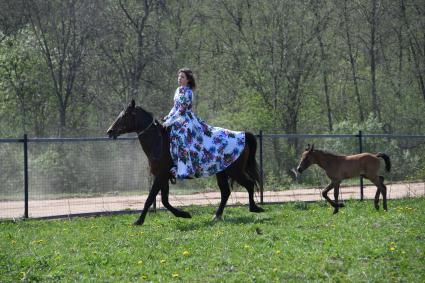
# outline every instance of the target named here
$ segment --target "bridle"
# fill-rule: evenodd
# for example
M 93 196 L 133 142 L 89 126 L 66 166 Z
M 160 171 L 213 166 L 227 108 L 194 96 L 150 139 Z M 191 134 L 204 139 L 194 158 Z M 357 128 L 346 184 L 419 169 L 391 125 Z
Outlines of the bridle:
M 139 137 L 145 133 L 151 126 L 155 124 L 155 120 L 153 116 L 152 118 L 152 122 L 143 130 L 139 132 L 137 132 L 138 137 Z

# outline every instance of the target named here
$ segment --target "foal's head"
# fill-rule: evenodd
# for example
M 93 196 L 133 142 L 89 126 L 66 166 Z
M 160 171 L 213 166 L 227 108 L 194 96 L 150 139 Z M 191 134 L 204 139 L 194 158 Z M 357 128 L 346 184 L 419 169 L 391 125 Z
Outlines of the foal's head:
M 307 149 L 302 153 L 301 159 L 297 169 L 298 172 L 301 173 L 305 170 L 310 166 L 316 162 L 315 159 L 315 157 L 313 155 L 314 147 L 314 143 L 312 146 L 308 145 Z
M 126 133 L 137 132 L 139 135 L 149 128 L 155 121 L 152 115 L 138 106 L 135 106 L 135 102 L 133 99 L 130 104 L 120 113 L 116 119 L 109 128 L 107 132 L 110 138 L 116 138 L 121 135 Z

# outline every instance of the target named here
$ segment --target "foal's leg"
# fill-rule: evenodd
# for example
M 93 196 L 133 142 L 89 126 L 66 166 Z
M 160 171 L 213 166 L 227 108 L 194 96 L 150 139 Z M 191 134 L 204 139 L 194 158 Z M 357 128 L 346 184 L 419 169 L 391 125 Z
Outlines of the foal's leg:
M 161 186 L 161 197 L 163 205 L 172 213 L 177 217 L 186 218 L 191 218 L 191 216 L 189 213 L 182 210 L 176 208 L 172 206 L 169 202 L 169 185 L 168 180 L 163 184 Z
M 333 201 L 329 198 L 327 194 L 328 194 L 329 191 L 334 187 L 334 183 L 332 181 L 324 190 L 322 193 L 322 196 L 326 199 L 328 203 L 332 205 L 333 207 L 337 206 L 334 201 Z
M 383 176 L 379 176 L 379 178 L 381 186 L 381 192 L 383 199 L 383 207 L 385 211 L 389 210 L 387 208 L 387 189 L 385 185 L 384 184 L 384 178 Z
M 340 183 L 336 183 L 334 186 L 334 195 L 335 203 L 334 210 L 333 214 L 339 213 L 338 212 L 340 206 L 338 202 L 338 198 L 339 194 Z
M 143 210 L 140 216 L 136 222 L 134 222 L 134 225 L 141 225 L 143 224 L 147 213 L 150 207 L 153 203 L 160 189 L 160 183 L 161 183 L 158 177 L 155 177 L 155 179 L 147 199 L 144 206 Z
M 217 182 L 218 186 L 219 186 L 221 194 L 221 199 L 219 207 L 216 212 L 213 220 L 217 220 L 221 219 L 223 211 L 230 195 L 230 189 L 228 181 L 228 177 L 226 173 L 224 171 L 216 174 Z
M 382 187 L 380 179 L 378 176 L 367 176 L 367 177 L 377 188 L 377 189 L 374 200 L 374 205 L 376 210 L 379 210 L 379 196 L 382 190 Z
M 255 182 L 250 179 L 244 175 L 243 175 L 237 178 L 236 180 L 237 182 L 244 187 L 245 187 L 248 192 L 249 198 L 249 211 L 257 213 L 264 212 L 264 209 L 260 207 L 255 203 L 254 196 L 254 192 Z

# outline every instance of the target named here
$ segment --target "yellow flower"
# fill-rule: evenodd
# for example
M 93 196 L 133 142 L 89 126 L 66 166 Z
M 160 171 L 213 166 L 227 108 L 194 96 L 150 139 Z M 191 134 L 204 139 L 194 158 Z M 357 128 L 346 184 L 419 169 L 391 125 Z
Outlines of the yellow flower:
M 13 240 L 11 241 L 12 245 L 16 245 L 17 241 L 16 243 L 16 240 Z
M 140 259 L 138 262 L 139 265 L 142 265 L 143 263 L 142 259 L 141 261 Z
M 174 273 L 173 272 L 172 277 L 175 278 L 179 277 L 179 274 L 178 273 Z
M 249 249 L 251 247 L 248 245 L 244 245 L 245 250 L 246 249 Z
M 279 270 L 277 268 L 273 268 L 273 272 L 277 272 Z
M 277 249 L 276 254 L 281 254 L 281 252 L 282 251 L 278 250 Z
M 161 259 L 160 262 L 162 264 L 166 263 L 166 260 L 165 259 Z
M 182 254 L 184 255 L 182 256 L 189 256 L 190 255 L 189 251 L 185 250 Z
M 140 277 L 142 277 L 142 279 L 146 280 L 148 278 L 147 275 L 144 274 Z
M 391 246 L 390 249 L 390 251 L 393 251 L 391 252 L 395 251 L 396 248 L 393 246 Z

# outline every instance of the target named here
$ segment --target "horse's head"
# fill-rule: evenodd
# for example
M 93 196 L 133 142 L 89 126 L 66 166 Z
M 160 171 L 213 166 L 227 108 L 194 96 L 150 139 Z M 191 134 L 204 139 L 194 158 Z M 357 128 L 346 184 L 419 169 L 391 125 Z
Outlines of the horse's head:
M 144 111 L 141 107 L 136 107 L 133 99 L 130 104 L 120 113 L 116 119 L 112 124 L 107 131 L 108 136 L 115 139 L 119 136 L 126 133 L 136 132 L 139 134 L 143 133 L 146 130 L 154 123 L 154 119 L 152 115 L 148 112 Z
M 313 154 L 314 148 L 314 143 L 312 146 L 308 145 L 307 149 L 302 153 L 301 159 L 297 169 L 298 172 L 301 173 L 314 163 L 314 158 Z

